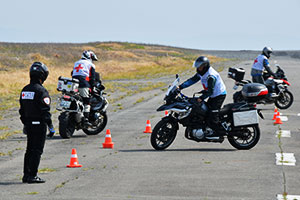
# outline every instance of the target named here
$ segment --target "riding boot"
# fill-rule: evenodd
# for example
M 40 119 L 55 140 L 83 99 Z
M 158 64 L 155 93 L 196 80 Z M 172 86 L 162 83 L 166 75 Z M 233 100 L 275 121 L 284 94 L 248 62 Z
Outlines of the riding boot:
M 85 127 L 88 127 L 93 125 L 89 122 L 89 112 L 84 112 L 83 115 L 84 113 L 83 124 Z
M 209 121 L 209 125 L 214 132 L 214 135 L 217 136 L 224 136 L 222 135 L 226 134 L 226 130 L 224 128 L 221 124 L 219 120 L 219 111 L 217 110 L 212 110 L 211 113 L 211 120 Z

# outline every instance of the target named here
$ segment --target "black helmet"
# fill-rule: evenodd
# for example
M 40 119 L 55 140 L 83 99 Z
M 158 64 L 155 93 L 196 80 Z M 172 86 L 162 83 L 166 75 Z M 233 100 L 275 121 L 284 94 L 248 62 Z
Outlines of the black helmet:
M 46 65 L 40 62 L 34 62 L 30 68 L 30 79 L 32 79 L 39 80 L 39 78 L 42 82 L 43 83 L 47 78 L 49 73 L 48 69 Z
M 84 59 L 88 59 L 94 61 L 98 61 L 98 59 L 96 55 L 93 51 L 89 50 L 87 50 L 88 51 L 85 51 L 82 53 L 82 57 L 80 58 Z
M 193 66 L 194 67 L 198 70 L 197 71 L 200 75 L 204 75 L 206 73 L 210 66 L 209 60 L 208 58 L 204 56 L 201 56 L 199 57 L 194 61 Z M 198 68 L 203 67 L 201 66 L 205 67 L 200 71 L 199 72 Z
M 268 58 L 270 58 L 270 54 L 273 53 L 273 49 L 270 47 L 264 47 L 262 51 L 262 54 L 266 56 Z

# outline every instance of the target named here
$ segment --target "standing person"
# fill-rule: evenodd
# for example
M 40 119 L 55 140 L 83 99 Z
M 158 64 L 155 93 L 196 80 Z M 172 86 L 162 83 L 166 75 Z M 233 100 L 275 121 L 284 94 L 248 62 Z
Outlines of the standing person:
M 20 97 L 20 109 L 19 111 L 21 120 L 24 125 L 24 130 L 27 136 L 27 146 L 24 158 L 24 167 L 23 171 L 24 175 L 22 179 L 22 183 L 43 183 L 46 181 L 37 176 L 37 174 L 41 156 L 43 152 L 46 137 L 47 125 L 50 131 L 48 135 L 50 137 L 54 136 L 55 131 L 52 123 L 50 111 L 50 106 L 51 100 L 47 90 L 42 86 L 43 82 L 47 79 L 49 72 L 47 66 L 40 62 L 34 62 L 30 68 L 30 83 L 23 88 Z
M 257 57 L 256 58 L 252 66 L 251 74 L 252 78 L 252 80 L 254 83 L 258 83 L 265 84 L 263 77 L 263 72 L 265 68 L 269 74 L 274 77 L 276 77 L 276 76 L 273 72 L 270 67 L 269 60 L 268 60 L 273 52 L 272 48 L 270 47 L 264 47 L 261 54 Z
M 219 111 L 225 99 L 226 95 L 226 88 L 224 83 L 219 73 L 210 66 L 210 63 L 208 58 L 204 56 L 199 56 L 195 61 L 193 65 L 196 69 L 196 74 L 192 77 L 181 84 L 179 87 L 180 90 L 188 87 L 196 83 L 201 80 L 201 82 L 204 88 L 205 89 L 201 91 L 202 95 L 196 100 L 200 103 L 207 98 L 209 98 L 207 102 L 208 106 L 210 110 L 210 117 L 208 121 L 209 126 L 217 133 L 224 130 L 219 122 Z
M 98 60 L 96 55 L 93 51 L 87 50 L 89 51 L 84 51 L 80 60 L 76 62 L 75 61 L 74 67 L 72 73 L 72 77 L 78 79 L 79 81 L 79 92 L 82 98 L 83 98 L 84 110 L 84 120 L 83 122 L 84 126 L 92 126 L 89 122 L 90 104 L 90 90 L 94 87 L 95 81 L 95 66 L 92 61 L 96 61 Z

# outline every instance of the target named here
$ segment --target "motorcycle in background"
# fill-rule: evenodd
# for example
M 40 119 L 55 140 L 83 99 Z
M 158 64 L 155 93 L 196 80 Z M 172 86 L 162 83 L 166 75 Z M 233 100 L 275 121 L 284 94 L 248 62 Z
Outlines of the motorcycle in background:
M 89 121 L 92 125 L 87 127 L 83 125 L 83 111 L 84 107 L 82 99 L 78 92 L 79 82 L 77 79 L 71 78 L 59 77 L 57 90 L 63 93 L 62 94 L 61 97 L 59 97 L 56 110 L 62 111 L 58 118 L 59 120 L 59 133 L 62 138 L 68 138 L 72 137 L 74 132 L 81 129 L 88 135 L 96 135 L 100 133 L 104 129 L 106 125 L 108 120 L 106 110 L 109 104 L 107 100 L 104 96 L 106 94 L 102 91 L 106 88 L 98 80 L 97 86 L 93 88 L 92 95 L 90 102 L 91 104 L 91 108 L 89 117 Z
M 278 65 L 276 65 L 277 69 L 275 73 L 276 74 L 276 78 L 272 76 L 265 71 L 263 73 L 263 77 L 266 85 L 268 89 L 268 94 L 265 98 L 261 100 L 256 102 L 258 104 L 275 104 L 277 108 L 281 109 L 285 109 L 289 108 L 292 104 L 294 99 L 292 93 L 287 89 L 290 85 L 284 72 L 282 68 Z M 244 79 L 245 70 L 242 68 L 229 68 L 228 77 L 234 80 L 235 80 L 235 85 L 233 89 L 237 90 L 239 85 L 243 87 L 241 91 L 238 91 L 233 94 L 233 101 L 236 103 L 245 101 L 245 99 L 242 94 L 244 89 L 244 86 L 252 82 L 249 80 L 244 80 L 243 77 Z

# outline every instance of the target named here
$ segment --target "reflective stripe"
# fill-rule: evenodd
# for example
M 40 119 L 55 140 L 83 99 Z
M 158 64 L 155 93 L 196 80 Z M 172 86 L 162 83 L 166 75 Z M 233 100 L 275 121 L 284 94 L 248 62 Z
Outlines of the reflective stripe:
M 71 158 L 77 158 L 77 154 L 73 154 L 72 153 Z
M 40 121 L 32 121 L 32 124 L 35 125 L 40 124 Z
M 107 135 L 105 136 L 110 138 L 112 136 L 107 134 Z

